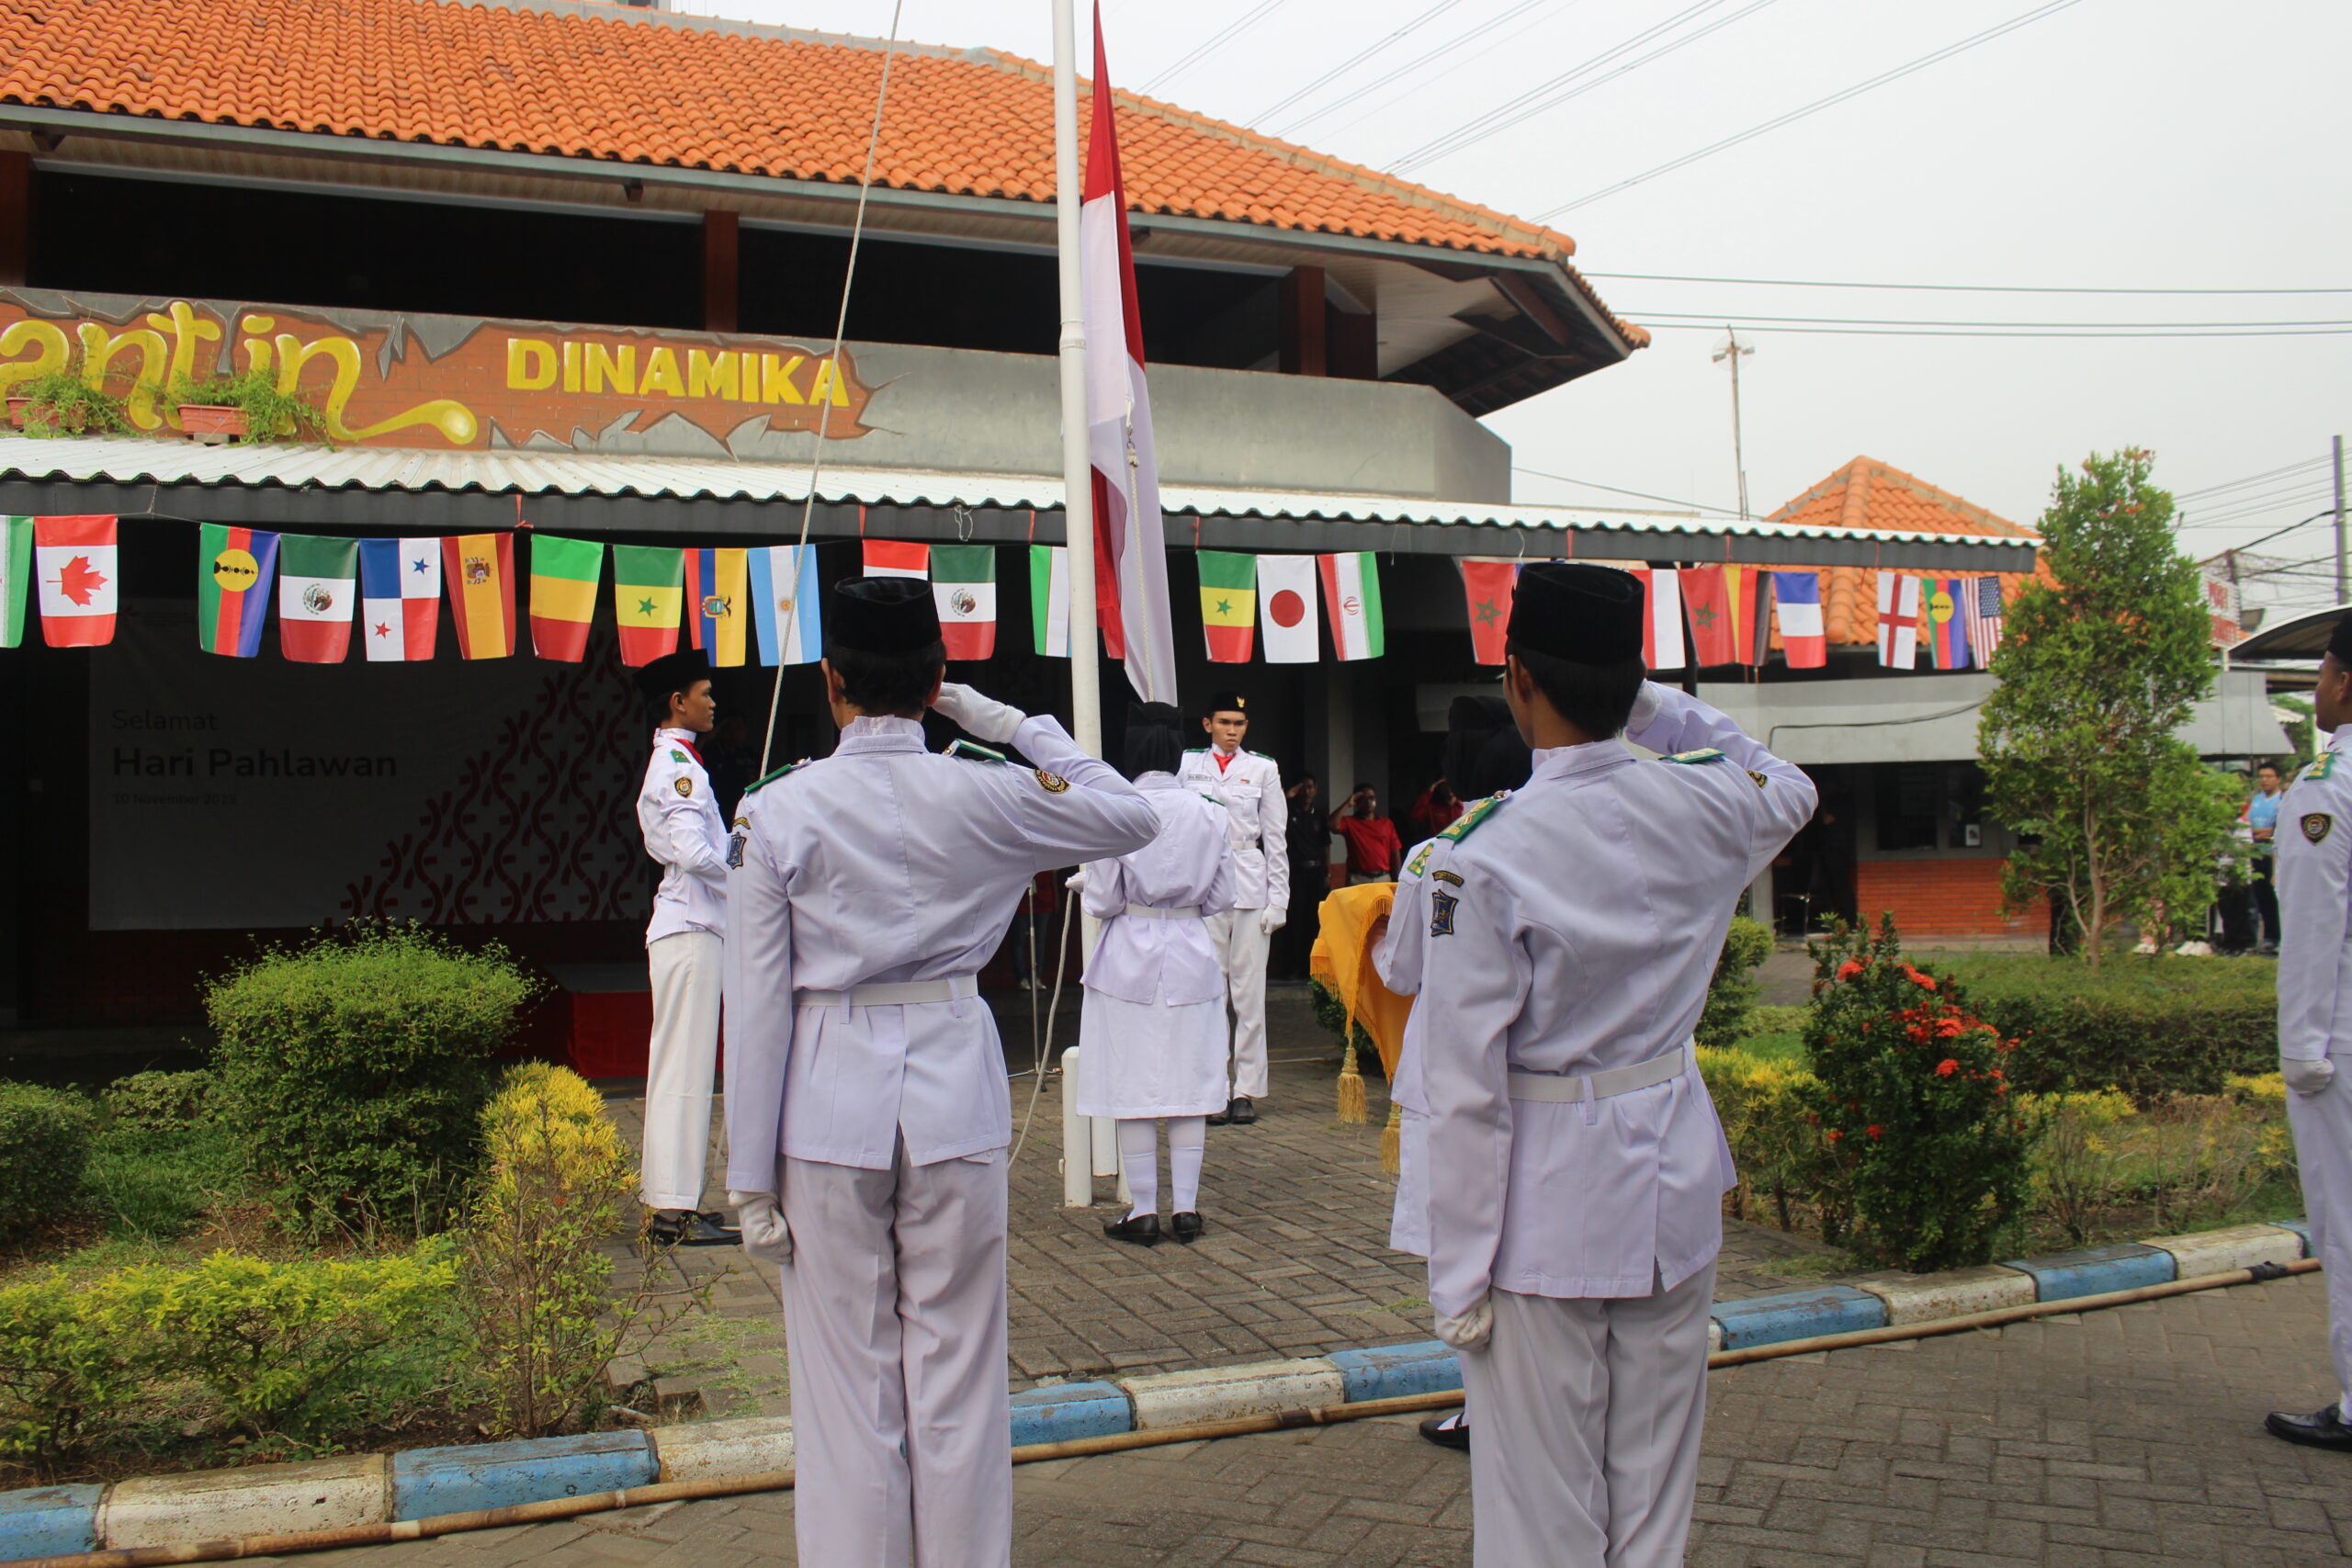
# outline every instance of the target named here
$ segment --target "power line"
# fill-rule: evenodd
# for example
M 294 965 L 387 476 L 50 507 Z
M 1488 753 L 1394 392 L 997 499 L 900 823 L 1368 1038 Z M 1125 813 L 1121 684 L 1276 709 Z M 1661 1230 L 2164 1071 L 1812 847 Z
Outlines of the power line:
M 1555 480 L 1559 482 L 1658 502 L 1696 511 L 1719 513 L 1727 515 L 1735 514 L 1728 509 L 1589 481 L 1515 465 L 1512 471 Z
M 1215 34 L 1149 80 L 1137 91 L 1148 95 L 1155 90 L 1251 27 L 1283 4 L 1285 0 L 1261 0 L 1261 4 Z
M 2309 319 L 2262 321 L 2019 321 L 1746 315 L 1735 312 L 1650 312 L 1630 308 L 1622 311 L 1626 317 L 1645 321 L 1690 321 L 1718 327 L 1727 321 L 1769 323 L 1894 326 L 1973 327 L 2080 329 L 2217 329 L 2309 327 L 2352 328 L 2352 319 Z
M 1255 123 L 1265 120 L 1314 94 L 1321 88 L 1405 38 L 1439 16 L 1461 4 L 1463 0 L 1439 0 L 1437 4 L 1397 28 L 1369 45 L 1333 68 L 1261 111 L 1247 123 Z
M 2234 479 L 2176 493 L 2176 502 L 2198 499 L 2282 476 L 2327 466 L 2331 460 L 2326 457 L 2314 457 Z
M 1968 337 L 1990 339 L 2120 339 L 2211 338 L 2217 339 L 2342 335 L 2352 333 L 2352 324 L 2344 327 L 2246 331 L 2132 330 L 2106 332 L 2070 330 L 1954 330 L 1900 327 L 1785 326 L 1770 328 L 1772 332 L 1788 335 L 1863 335 L 1894 337 Z M 1659 330 L 1721 330 L 1724 317 L 1718 316 L 1708 321 L 1659 321 L 1656 324 Z
M 1977 47 L 2081 2 L 2077 0 L 2046 0 L 2045 4 L 2007 21 L 1731 136 L 1537 215 L 1534 221 L 1546 222 L 1570 210 L 1680 168 L 1810 116 Z
M 1780 279 L 1582 271 L 1582 276 L 1591 279 L 1651 281 L 1788 288 L 1921 291 L 2099 295 L 2263 295 L 2352 294 L 2352 288 L 2177 288 L 2076 287 L 1913 283 L 1884 281 L 1841 281 Z
M 1319 108 L 1308 110 L 1271 133 L 1286 138 L 1304 126 L 1335 112 L 1385 86 L 1446 57 L 1508 23 L 1535 10 L 1562 10 L 1580 0 L 1521 0 L 1506 10 L 1462 32 L 1418 60 L 1401 65 Z M 1351 120 L 1333 129 L 1332 133 L 1356 122 Z

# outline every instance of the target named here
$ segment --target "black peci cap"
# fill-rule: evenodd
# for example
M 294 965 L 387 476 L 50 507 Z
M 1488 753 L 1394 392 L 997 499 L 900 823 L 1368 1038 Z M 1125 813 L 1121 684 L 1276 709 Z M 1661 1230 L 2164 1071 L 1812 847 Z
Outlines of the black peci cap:
M 1200 717 L 1211 717 L 1221 712 L 1237 712 L 1248 716 L 1247 699 L 1233 689 L 1223 689 L 1211 694 L 1201 707 Z
M 1523 569 L 1518 578 L 1508 632 L 1510 645 L 1581 664 L 1609 665 L 1641 658 L 1645 599 L 1643 582 L 1624 570 L 1577 562 L 1542 562 Z
M 671 694 L 689 692 L 696 682 L 711 678 L 711 668 L 705 650 L 698 649 L 688 649 L 662 656 L 633 671 L 632 676 L 640 692 L 648 698 L 658 702 Z
M 847 579 L 836 585 L 823 617 L 823 640 L 828 653 L 837 649 L 878 655 L 917 652 L 941 641 L 941 634 L 932 586 L 927 581 L 899 577 Z
M 2325 652 L 2335 658 L 2340 666 L 2352 669 L 2352 614 L 2348 614 L 2339 620 L 2330 637 Z

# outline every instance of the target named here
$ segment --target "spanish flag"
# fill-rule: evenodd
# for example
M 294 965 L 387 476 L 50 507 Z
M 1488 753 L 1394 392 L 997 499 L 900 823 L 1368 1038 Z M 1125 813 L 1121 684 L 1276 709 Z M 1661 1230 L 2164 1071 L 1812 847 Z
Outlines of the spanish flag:
M 513 535 L 501 533 L 453 536 L 443 539 L 445 576 L 461 655 L 466 660 L 508 657 L 514 653 L 516 631 Z
M 714 667 L 739 667 L 746 662 L 747 632 L 750 616 L 748 549 L 737 548 L 695 548 L 685 551 L 685 576 L 690 588 L 692 646 L 704 650 Z
M 616 604 L 621 655 L 626 665 L 639 667 L 676 650 L 682 599 L 683 551 L 675 547 L 613 546 Z
M 602 575 L 604 547 L 603 543 L 533 535 L 530 545 L 530 620 L 535 652 L 540 658 L 572 662 L 582 660 L 593 617 L 594 595 Z

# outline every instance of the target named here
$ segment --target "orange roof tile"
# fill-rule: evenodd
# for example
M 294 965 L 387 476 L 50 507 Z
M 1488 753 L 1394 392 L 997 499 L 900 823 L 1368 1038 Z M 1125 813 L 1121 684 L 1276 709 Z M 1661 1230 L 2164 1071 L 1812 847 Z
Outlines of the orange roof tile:
M 844 183 L 860 180 L 884 51 L 873 41 L 615 9 L 611 15 L 422 0 L 74 0 L 0 5 L 0 102 Z M 1567 235 L 1154 100 L 1122 94 L 1122 152 L 1135 209 L 1566 263 L 1575 244 Z M 1050 72 L 1001 51 L 902 45 L 893 62 L 876 183 L 899 188 L 1045 201 L 1054 197 Z

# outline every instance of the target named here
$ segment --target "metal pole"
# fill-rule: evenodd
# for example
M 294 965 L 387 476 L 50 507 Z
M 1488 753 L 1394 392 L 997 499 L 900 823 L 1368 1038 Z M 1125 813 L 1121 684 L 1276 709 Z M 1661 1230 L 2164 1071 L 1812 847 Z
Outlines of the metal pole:
M 1102 754 L 1091 470 L 1087 418 L 1086 349 L 1080 258 L 1081 170 L 1080 162 L 1076 80 L 1076 39 L 1073 0 L 1055 0 L 1053 67 L 1058 273 L 1060 313 L 1059 355 L 1066 534 L 1069 589 L 1073 739 L 1091 755 Z
M 2346 520 L 2343 436 L 2333 437 L 2334 515 L 2335 558 L 2335 594 L 2337 604 L 2341 604 L 2352 598 L 2352 591 L 2347 586 Z
M 1063 1207 L 1091 1207 L 1093 1201 L 1093 1179 L 1092 1140 L 1088 1119 L 1077 1111 L 1084 1053 L 1073 1045 L 1060 1057 L 1063 1142 Z
M 1749 519 L 1749 502 L 1744 460 L 1744 451 L 1739 388 L 1739 362 L 1742 351 L 1736 341 L 1736 333 L 1726 327 L 1731 337 L 1730 367 L 1735 434 L 1735 454 L 1737 479 L 1739 515 L 1743 522 Z

